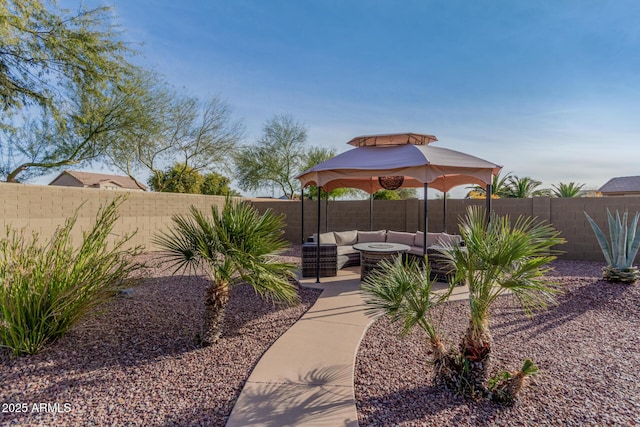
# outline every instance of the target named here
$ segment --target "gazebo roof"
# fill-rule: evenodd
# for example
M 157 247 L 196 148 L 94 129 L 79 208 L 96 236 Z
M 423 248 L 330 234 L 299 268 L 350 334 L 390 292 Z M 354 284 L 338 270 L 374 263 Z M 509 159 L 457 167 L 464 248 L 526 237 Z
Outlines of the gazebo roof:
M 406 133 L 357 137 L 350 141 L 356 148 L 340 154 L 317 165 L 298 176 L 303 187 L 310 185 L 320 186 L 328 192 L 341 187 L 357 188 L 372 193 L 382 188 L 378 181 L 379 176 L 404 176 L 403 187 L 421 187 L 425 184 L 444 192 L 462 184 L 490 184 L 493 176 L 503 167 L 474 156 L 457 151 L 429 145 L 429 143 L 437 140 L 435 136 Z
M 371 146 L 405 145 L 407 144 L 418 145 L 425 145 L 437 141 L 436 137 L 432 135 L 411 133 L 402 133 L 398 134 L 383 134 L 364 136 L 357 136 L 347 143 L 356 147 Z

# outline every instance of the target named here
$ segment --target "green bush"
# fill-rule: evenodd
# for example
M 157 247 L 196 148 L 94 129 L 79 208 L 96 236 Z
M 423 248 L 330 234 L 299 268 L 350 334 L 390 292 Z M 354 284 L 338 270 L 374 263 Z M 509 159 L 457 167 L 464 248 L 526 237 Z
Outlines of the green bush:
M 79 248 L 74 248 L 71 233 L 77 219 L 77 212 L 57 229 L 53 237 L 42 244 L 37 233 L 25 237 L 24 230 L 17 231 L 8 227 L 6 237 L 0 240 L 0 346 L 10 349 L 14 355 L 37 353 L 46 344 L 61 336 L 82 316 L 91 311 L 126 285 L 125 278 L 142 266 L 132 258 L 140 253 L 141 248 L 125 249 L 125 245 L 134 234 L 125 235 L 108 244 L 107 240 L 118 218 L 117 209 L 123 198 L 118 198 L 99 210 L 93 230 L 83 233 L 83 241 Z

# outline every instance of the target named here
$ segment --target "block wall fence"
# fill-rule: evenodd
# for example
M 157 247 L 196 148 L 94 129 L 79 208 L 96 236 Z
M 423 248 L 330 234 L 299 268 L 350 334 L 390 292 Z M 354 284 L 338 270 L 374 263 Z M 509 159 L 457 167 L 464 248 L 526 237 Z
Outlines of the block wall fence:
M 83 232 L 90 228 L 100 206 L 125 193 L 127 198 L 120 207 L 120 219 L 114 229 L 114 234 L 137 232 L 130 244 L 143 244 L 148 251 L 156 250 L 151 241 L 155 233 L 171 225 L 171 215 L 188 213 L 191 205 L 207 211 L 212 205 L 223 206 L 224 197 L 197 195 L 145 192 L 130 192 L 37 185 L 0 183 L 0 227 L 26 228 L 48 238 L 70 216 L 79 209 L 74 239 L 80 239 Z M 585 210 L 606 230 L 606 209 L 623 211 L 627 210 L 631 214 L 640 211 L 640 197 L 631 197 L 498 199 L 493 201 L 493 210 L 500 215 L 507 214 L 514 218 L 520 215 L 535 216 L 552 224 L 568 242 L 558 248 L 564 251 L 563 259 L 604 260 L 594 235 L 584 215 Z M 373 206 L 373 229 L 382 229 L 413 232 L 422 229 L 423 200 L 411 199 L 398 201 L 375 200 Z M 262 212 L 269 208 L 286 216 L 285 238 L 294 243 L 300 243 L 303 237 L 315 233 L 317 225 L 317 201 L 304 201 L 304 229 L 302 225 L 301 203 L 297 201 L 262 199 L 246 199 Z M 357 201 L 321 201 L 321 231 L 369 230 L 369 200 Z M 458 220 L 465 213 L 467 206 L 475 204 L 484 206 L 484 201 L 451 199 L 446 201 L 446 219 L 443 214 L 443 199 L 428 200 L 428 231 L 456 233 Z
M 24 228 L 30 236 L 32 231 L 38 233 L 43 237 L 50 237 L 63 222 L 78 209 L 78 217 L 72 237 L 78 243 L 82 237 L 82 232 L 90 229 L 94 223 L 99 208 L 119 196 L 127 196 L 118 210 L 120 217 L 113 230 L 114 235 L 137 232 L 130 242 L 132 246 L 143 245 L 146 250 L 155 250 L 151 241 L 153 234 L 171 225 L 172 214 L 188 213 L 191 205 L 208 210 L 212 204 L 222 206 L 224 202 L 224 197 L 184 194 L 161 193 L 132 191 L 122 191 L 54 186 L 0 183 L 0 218 L 1 236 L 5 237 L 4 229 L 9 225 L 16 229 Z

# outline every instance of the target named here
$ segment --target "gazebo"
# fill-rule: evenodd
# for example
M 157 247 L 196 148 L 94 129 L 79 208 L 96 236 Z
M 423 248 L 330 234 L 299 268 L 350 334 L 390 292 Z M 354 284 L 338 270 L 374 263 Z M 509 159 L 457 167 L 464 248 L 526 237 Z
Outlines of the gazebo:
M 296 178 L 300 180 L 302 189 L 310 185 L 319 187 L 328 192 L 342 187 L 357 188 L 363 190 L 371 195 L 381 189 L 396 189 L 402 187 L 424 187 L 424 247 L 426 252 L 428 223 L 427 204 L 427 191 L 429 187 L 445 192 L 457 186 L 465 184 L 485 185 L 487 210 L 491 211 L 491 184 L 493 176 L 503 167 L 477 157 L 457 151 L 430 145 L 438 139 L 432 135 L 408 133 L 363 136 L 357 137 L 348 142 L 354 148 L 325 161 L 304 172 Z M 320 197 L 318 197 L 318 236 L 320 233 Z M 316 275 L 319 282 L 319 260 Z M 319 246 L 317 252 L 319 258 Z

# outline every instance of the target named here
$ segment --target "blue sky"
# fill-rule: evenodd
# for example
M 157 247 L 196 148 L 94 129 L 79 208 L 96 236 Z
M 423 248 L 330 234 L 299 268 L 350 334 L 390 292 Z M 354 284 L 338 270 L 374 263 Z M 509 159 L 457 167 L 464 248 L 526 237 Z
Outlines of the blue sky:
M 356 135 L 410 131 L 437 135 L 439 146 L 463 151 L 503 165 L 504 171 L 539 179 L 546 185 L 575 181 L 596 189 L 613 176 L 640 175 L 640 1 L 468 1 L 230 0 L 222 1 L 114 0 L 115 13 L 130 42 L 142 42 L 140 61 L 162 73 L 169 82 L 192 94 L 223 96 L 247 127 L 247 144 L 259 138 L 265 121 L 277 114 L 290 114 L 308 127 L 310 145 L 334 147 L 340 152 L 351 148 L 345 143 Z

